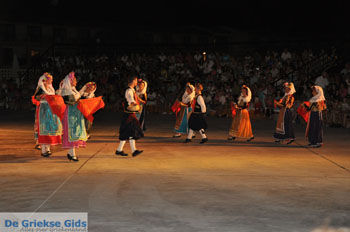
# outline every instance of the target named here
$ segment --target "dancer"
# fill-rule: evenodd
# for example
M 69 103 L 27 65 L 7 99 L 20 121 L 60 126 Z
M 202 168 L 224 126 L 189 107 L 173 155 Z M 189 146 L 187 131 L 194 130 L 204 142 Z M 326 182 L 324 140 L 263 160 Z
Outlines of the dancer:
M 275 132 L 273 136 L 275 139 L 275 143 L 280 143 L 281 141 L 288 140 L 287 144 L 290 144 L 295 141 L 294 131 L 292 123 L 292 113 L 290 109 L 293 106 L 294 102 L 294 98 L 293 94 L 296 92 L 293 83 L 288 83 L 288 82 L 284 84 L 285 94 L 281 100 L 277 102 L 278 101 L 274 100 L 275 105 L 280 108 Z
M 34 135 L 35 145 L 34 149 L 41 150 L 42 148 L 40 144 L 38 142 L 38 129 L 37 125 L 38 121 L 37 114 L 39 108 L 38 108 L 40 104 L 40 101 L 36 99 L 34 95 L 36 94 L 36 91 L 32 97 L 32 101 L 33 105 L 35 105 L 36 108 L 35 113 L 34 130 Z
M 35 137 L 37 141 L 36 149 L 38 145 L 41 146 L 41 155 L 44 157 L 48 157 L 52 154 L 51 149 L 51 145 L 61 144 L 62 125 L 58 117 L 52 113 L 51 109 L 48 103 L 45 98 L 45 96 L 50 95 L 54 95 L 55 91 L 52 85 L 53 77 L 48 73 L 44 73 L 39 79 L 37 87 L 34 95 L 32 98 L 32 102 L 36 105 L 35 126 Z
M 67 157 L 70 161 L 79 161 L 79 160 L 76 154 L 76 148 L 85 147 L 87 139 L 88 139 L 85 124 L 84 116 L 77 107 L 77 103 L 81 96 L 79 92 L 76 90 L 76 86 L 77 82 L 74 72 L 70 72 L 63 80 L 60 85 L 60 88 L 58 92 L 63 98 L 64 102 L 66 105 L 63 118 L 63 142 L 62 147 L 69 149 Z
M 307 125 L 305 135 L 308 140 L 309 144 L 308 145 L 314 148 L 318 148 L 322 146 L 323 144 L 323 122 L 322 111 L 326 109 L 325 98 L 324 96 L 322 87 L 318 86 L 312 86 L 312 94 L 313 96 L 309 101 L 302 104 L 304 108 L 308 111 Z
M 97 86 L 95 82 L 89 82 L 85 84 L 79 92 L 81 96 L 81 99 L 90 99 L 95 97 L 95 94 L 94 94 L 97 88 Z M 85 124 L 87 133 L 88 135 L 88 139 L 92 138 L 91 137 L 91 134 L 92 122 L 88 120 L 85 120 Z
M 119 131 L 119 136 L 120 142 L 118 147 L 115 153 L 117 155 L 123 156 L 127 156 L 128 154 L 123 152 L 123 148 L 127 140 L 129 140 L 133 158 L 143 152 L 142 150 L 136 150 L 136 140 L 144 136 L 138 120 L 137 119 L 136 114 L 140 109 L 140 107 L 136 93 L 134 88 L 137 86 L 138 80 L 136 76 L 132 76 L 128 78 L 128 87 L 125 92 L 125 100 L 123 104 L 124 112 L 123 114 Z
M 188 132 L 188 120 L 190 115 L 192 111 L 192 106 L 193 100 L 195 96 L 195 90 L 194 86 L 187 82 L 186 86 L 186 90 L 182 97 L 181 102 L 178 102 L 177 106 L 173 106 L 172 108 L 176 113 L 175 134 L 172 136 L 175 138 L 181 137 L 181 134 L 187 134 Z
M 146 130 L 145 121 L 146 108 L 147 98 L 147 92 L 146 94 L 147 88 L 148 83 L 144 80 L 140 79 L 138 80 L 138 84 L 136 87 L 136 92 L 140 106 L 140 111 L 136 113 L 136 116 L 139 121 L 141 127 L 144 132 Z
M 95 94 L 94 94 L 97 88 L 97 86 L 95 82 L 89 82 L 85 84 L 79 92 L 81 96 L 81 99 L 89 99 L 95 97 Z
M 254 138 L 251 125 L 248 108 L 249 108 L 249 104 L 251 100 L 252 96 L 250 88 L 245 85 L 243 85 L 241 90 L 241 94 L 239 98 L 237 103 L 233 103 L 232 106 L 234 113 L 235 111 L 235 116 L 233 116 L 233 118 L 229 132 L 229 135 L 228 140 L 234 140 L 237 138 L 242 138 L 247 139 L 248 143 L 249 142 Z
M 194 109 L 190 116 L 188 123 L 189 128 L 189 132 L 187 137 L 185 141 L 185 143 L 191 142 L 194 132 L 195 131 L 199 131 L 200 135 L 201 134 L 202 138 L 200 142 L 202 144 L 208 141 L 208 139 L 205 133 L 206 128 L 207 130 L 207 124 L 204 115 L 206 112 L 206 106 L 203 98 L 202 95 L 203 86 L 199 83 L 197 83 L 195 89 L 195 100 Z

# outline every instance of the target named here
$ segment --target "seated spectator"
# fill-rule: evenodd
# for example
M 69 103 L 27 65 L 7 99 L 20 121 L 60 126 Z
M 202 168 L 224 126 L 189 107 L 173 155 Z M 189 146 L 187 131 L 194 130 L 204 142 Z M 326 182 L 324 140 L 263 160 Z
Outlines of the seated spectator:
M 317 77 L 315 81 L 315 85 L 321 86 L 323 89 L 327 87 L 329 83 L 328 78 L 328 74 L 327 72 L 323 72 L 321 76 Z

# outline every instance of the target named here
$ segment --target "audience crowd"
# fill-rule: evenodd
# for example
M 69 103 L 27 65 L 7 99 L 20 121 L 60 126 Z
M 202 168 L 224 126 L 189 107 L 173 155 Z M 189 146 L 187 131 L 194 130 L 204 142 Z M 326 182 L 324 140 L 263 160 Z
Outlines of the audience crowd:
M 300 119 L 296 113 L 296 108 L 311 97 L 310 86 L 319 84 L 324 90 L 328 108 L 325 114 L 326 122 L 329 126 L 337 126 L 350 127 L 350 63 L 346 63 L 344 67 L 333 69 L 337 56 L 335 49 L 318 51 L 306 50 L 298 52 L 286 50 L 279 51 L 256 52 L 239 57 L 231 54 L 218 52 L 172 53 L 140 53 L 91 56 L 93 55 L 66 56 L 44 57 L 32 73 L 19 75 L 14 79 L 2 79 L 0 89 L 0 108 L 10 110 L 25 110 L 34 109 L 29 100 L 35 90 L 39 76 L 46 72 L 52 73 L 54 77 L 54 86 L 57 90 L 60 81 L 71 71 L 75 71 L 78 82 L 77 90 L 89 81 L 95 81 L 97 85 L 96 96 L 103 96 L 106 106 L 105 110 L 114 111 L 120 111 L 126 84 L 127 76 L 134 74 L 148 82 L 148 111 L 166 114 L 171 113 L 170 109 L 175 100 L 183 94 L 186 82 L 201 82 L 204 87 L 203 95 L 207 104 L 208 114 L 220 117 L 230 117 L 230 101 L 236 101 L 240 93 L 241 85 L 246 84 L 251 88 L 253 96 L 250 108 L 252 117 L 273 117 L 276 110 L 273 105 L 273 100 L 283 97 L 283 82 L 288 81 L 293 81 L 296 88 L 296 102 L 294 106 L 295 121 L 299 123 Z

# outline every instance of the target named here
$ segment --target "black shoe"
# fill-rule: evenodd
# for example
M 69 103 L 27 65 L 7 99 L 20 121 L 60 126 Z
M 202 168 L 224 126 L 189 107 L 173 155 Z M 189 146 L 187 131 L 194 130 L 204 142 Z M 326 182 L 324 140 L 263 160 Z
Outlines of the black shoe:
M 208 141 L 208 138 L 205 138 L 201 140 L 200 143 L 201 144 L 202 144 Z
M 292 139 L 290 140 L 285 144 L 290 144 L 294 142 L 295 140 L 296 139 Z
M 185 139 L 184 143 L 188 143 L 192 141 L 191 139 L 187 139 L 186 137 L 186 141 Z
M 276 140 L 273 142 L 277 143 L 281 143 L 281 140 Z
M 196 137 L 196 135 L 194 135 L 193 134 L 192 139 Z
M 49 152 L 44 152 L 46 153 L 42 153 L 41 156 L 46 157 L 48 157 L 53 153 Z
M 132 154 L 133 158 L 134 157 L 142 153 L 144 151 L 142 150 L 135 150 Z
M 67 157 L 69 161 L 73 161 L 76 162 L 80 160 L 76 157 L 74 157 L 69 154 L 67 154 Z
M 117 155 L 124 156 L 128 156 L 128 154 L 123 152 L 124 151 L 116 151 L 115 154 Z
M 254 136 L 250 138 L 246 141 L 249 142 L 254 139 Z
M 41 150 L 41 148 L 40 144 L 36 144 L 34 149 Z
M 228 137 L 227 141 L 228 140 L 235 140 L 236 137 Z
M 173 138 L 177 138 L 181 137 L 181 135 L 173 135 Z

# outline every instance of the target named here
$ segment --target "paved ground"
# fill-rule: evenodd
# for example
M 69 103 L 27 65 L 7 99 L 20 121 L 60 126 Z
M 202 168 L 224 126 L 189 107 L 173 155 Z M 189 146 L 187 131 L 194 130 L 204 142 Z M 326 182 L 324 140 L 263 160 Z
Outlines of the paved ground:
M 89 231 L 156 232 L 197 232 L 207 231 L 224 232 L 229 231 L 240 232 L 257 231 L 261 232 L 302 231 L 323 231 L 324 227 L 342 228 L 346 232 L 350 227 L 350 130 L 338 128 L 325 128 L 325 146 L 319 149 L 304 148 L 303 125 L 297 126 L 297 143 L 288 146 L 274 144 L 271 136 L 274 128 L 274 122 L 270 120 L 254 120 L 253 126 L 256 139 L 249 143 L 242 141 L 226 142 L 229 119 L 209 118 L 208 143 L 204 145 L 199 145 L 199 137 L 192 144 L 182 144 L 183 139 L 171 139 L 171 132 L 174 121 L 173 116 L 163 115 L 149 115 L 146 137 L 137 143 L 138 148 L 146 151 L 136 158 L 115 157 L 114 153 L 117 145 L 116 133 L 119 123 L 119 114 L 102 112 L 96 117 L 92 139 L 88 143 L 87 148 L 79 150 L 80 162 L 71 164 L 66 158 L 66 152 L 59 147 L 53 148 L 55 152 L 51 158 L 42 158 L 39 151 L 34 150 L 32 113 L 3 113 L 0 117 L 0 182 L 1 186 L 0 199 L 0 212 L 89 212 Z M 127 143 L 125 151 L 131 153 Z

